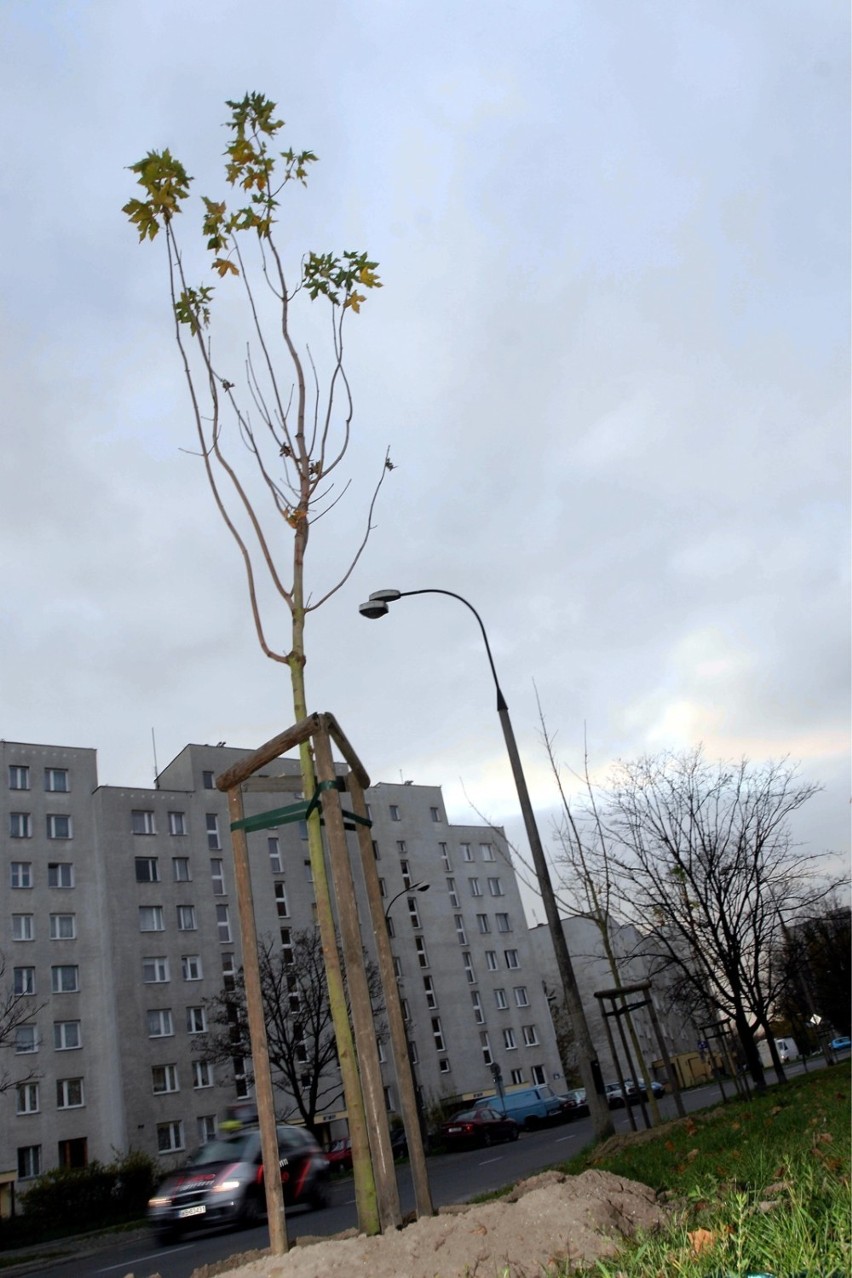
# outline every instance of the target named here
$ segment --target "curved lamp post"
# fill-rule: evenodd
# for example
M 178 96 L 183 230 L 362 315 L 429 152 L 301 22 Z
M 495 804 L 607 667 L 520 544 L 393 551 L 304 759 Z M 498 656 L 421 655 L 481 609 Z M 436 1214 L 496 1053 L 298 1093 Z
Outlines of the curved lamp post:
M 549 869 L 539 834 L 506 702 L 499 683 L 487 635 L 481 617 L 467 599 L 451 591 L 435 588 L 410 591 L 383 589 L 371 594 L 368 601 L 359 606 L 359 612 L 369 619 L 377 619 L 387 614 L 389 604 L 404 597 L 426 594 L 439 594 L 453 598 L 464 604 L 477 620 L 483 639 L 496 691 L 498 713 L 511 765 L 536 874 L 567 1007 L 578 1041 L 581 1075 L 598 1139 L 613 1134 L 612 1118 L 603 1094 L 603 1083 L 571 960 L 561 924 Z
M 411 885 L 410 887 L 405 887 L 391 898 L 384 910 L 385 918 L 388 919 L 390 914 L 390 910 L 394 903 L 403 896 L 415 892 L 424 892 L 429 890 L 430 883 L 421 881 Z

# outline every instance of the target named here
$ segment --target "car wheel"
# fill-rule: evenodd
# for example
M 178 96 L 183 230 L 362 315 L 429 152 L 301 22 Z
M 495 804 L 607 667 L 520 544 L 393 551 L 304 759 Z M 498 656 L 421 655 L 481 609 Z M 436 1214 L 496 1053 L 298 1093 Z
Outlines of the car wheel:
M 538 1129 L 540 1124 L 538 1118 L 534 1116 L 530 1116 L 525 1120 L 524 1126 L 526 1130 L 532 1132 Z
M 487 1131 L 483 1131 L 483 1146 L 488 1147 L 492 1145 L 493 1138 L 491 1132 Z
M 509 1139 L 514 1142 L 518 1140 L 520 1133 L 517 1124 L 512 1130 Z
M 328 1206 L 329 1200 L 326 1186 L 323 1180 L 317 1180 L 311 1190 L 309 1197 L 309 1202 L 312 1209 L 317 1210 L 324 1208 Z
M 245 1198 L 240 1213 L 240 1221 L 241 1225 L 247 1228 L 252 1228 L 258 1226 L 262 1221 L 264 1214 L 259 1196 L 251 1191 Z

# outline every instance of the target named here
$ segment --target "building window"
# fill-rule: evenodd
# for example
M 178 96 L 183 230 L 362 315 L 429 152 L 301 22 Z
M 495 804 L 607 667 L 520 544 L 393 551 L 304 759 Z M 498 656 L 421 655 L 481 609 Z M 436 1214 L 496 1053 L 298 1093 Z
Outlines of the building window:
M 397 847 L 398 853 L 401 857 L 405 857 L 407 855 L 407 851 L 406 842 L 403 840 L 397 840 Z
M 185 813 L 178 811 L 172 811 L 168 813 L 168 820 L 169 834 L 176 837 L 185 836 L 187 833 L 187 826 Z
M 463 914 L 454 914 L 455 928 L 458 940 L 461 945 L 466 946 L 468 943 L 464 921 Z
M 522 1028 L 524 1043 L 527 1046 L 537 1046 L 539 1043 L 535 1026 L 533 1025 L 523 1026 Z
M 470 952 L 466 951 L 463 954 L 463 964 L 466 976 L 466 980 L 470 984 L 476 983 L 476 977 L 472 959 Z
M 409 869 L 409 864 L 407 860 L 402 860 L 400 863 L 400 867 L 402 876 L 403 886 L 406 890 L 410 889 L 412 880 Z
M 471 844 L 467 842 L 462 842 L 460 845 L 463 861 L 468 862 L 473 862 L 474 858 L 473 856 Z
M 150 810 L 131 810 L 131 832 L 135 835 L 155 835 L 155 827 L 154 812 Z
M 408 1055 L 411 1064 L 416 1066 L 419 1062 L 419 1057 L 416 1042 L 412 1040 L 407 1040 Z
M 431 1029 L 436 1051 L 442 1052 L 446 1051 L 440 1018 L 431 1018 Z
M 212 886 L 213 894 L 217 896 L 226 895 L 224 876 L 224 861 L 220 858 L 211 858 L 210 865 Z
M 271 869 L 273 873 L 282 873 L 282 866 L 281 853 L 279 839 L 277 836 L 270 836 L 267 840 Z
M 79 988 L 79 969 L 77 965 L 56 965 L 51 967 L 51 987 L 53 993 L 77 992 Z
M 452 870 L 452 866 L 449 854 L 447 843 L 439 843 L 439 848 L 442 862 L 442 866 L 445 872 L 449 872 Z
M 216 914 L 218 938 L 220 943 L 230 943 L 232 939 L 228 905 L 221 904 L 216 906 Z
M 51 914 L 49 918 L 50 939 L 63 940 L 76 938 L 76 915 L 72 913 L 65 914 Z
M 197 1137 L 199 1145 L 203 1145 L 215 1139 L 217 1134 L 216 1115 L 199 1115 L 196 1120 L 197 1132 Z
M 183 979 L 189 981 L 202 979 L 202 965 L 200 956 L 196 955 L 186 955 L 182 957 L 182 971 Z
M 139 925 L 140 932 L 164 931 L 164 918 L 162 906 L 142 906 L 138 907 Z
M 212 1067 L 209 1061 L 197 1060 L 192 1062 L 192 1067 L 193 1089 L 199 1089 L 212 1087 L 214 1083 Z
M 481 913 L 477 913 L 477 924 L 479 933 L 484 935 L 490 933 L 490 923 L 487 914 Z
M 496 1007 L 501 1010 L 504 1010 L 508 1008 L 508 1004 L 505 989 L 501 988 L 494 988 L 494 995 Z
M 84 1106 L 83 1078 L 73 1078 L 71 1079 L 59 1079 L 56 1083 L 56 1098 L 57 1109 L 77 1108 Z
M 482 890 L 480 880 L 476 877 L 472 877 L 468 879 L 471 895 L 475 897 L 482 897 Z
M 390 818 L 394 822 L 399 822 L 401 819 L 399 806 L 392 804 L 389 806 Z
M 236 986 L 236 970 L 235 957 L 233 953 L 223 953 L 221 957 L 222 959 L 222 966 L 223 986 L 226 991 L 233 991 Z
M 30 813 L 14 812 L 10 812 L 9 817 L 9 828 L 10 838 L 32 838 L 32 822 Z
M 479 991 L 471 991 L 471 997 L 474 1013 L 474 1019 L 477 1024 L 485 1024 L 485 1017 L 481 997 Z
M 30 771 L 28 766 L 24 765 L 9 765 L 8 774 L 9 784 L 9 788 L 13 790 L 30 790 Z
M 448 877 L 446 882 L 450 903 L 454 908 L 458 909 L 460 904 L 457 892 L 454 878 Z
M 495 951 L 487 950 L 485 952 L 486 964 L 489 971 L 498 971 L 498 966 L 497 955 Z
M 488 862 L 493 862 L 495 859 L 494 850 L 491 843 L 479 843 L 480 851 L 482 860 Z
M 421 968 L 427 968 L 429 964 L 425 941 L 421 935 L 415 938 L 415 946 L 417 955 L 418 963 Z
M 439 1073 L 448 1074 L 451 1070 L 451 1064 L 449 1058 L 445 1057 L 441 1057 L 438 1063 Z
M 154 857 L 135 857 L 135 878 L 137 883 L 156 882 L 160 881 L 158 858 Z
M 426 976 L 423 978 L 423 982 L 427 1006 L 430 1010 L 434 1010 L 437 1006 L 437 997 L 432 976 Z
M 12 937 L 13 941 L 32 941 L 34 938 L 34 916 L 31 914 L 12 914 Z
M 70 789 L 68 781 L 68 770 L 63 768 L 45 768 L 44 773 L 44 782 L 45 790 L 49 792 L 63 793 L 67 793 Z
M 487 881 L 490 895 L 494 897 L 501 897 L 505 895 L 502 880 L 498 877 L 489 877 Z
M 498 912 L 496 915 L 497 930 L 501 933 L 507 933 L 512 931 L 510 919 L 508 914 Z
M 13 968 L 13 992 L 16 997 L 30 996 L 36 993 L 36 969 L 32 965 Z
M 183 1123 L 179 1120 L 169 1122 L 158 1124 L 156 1130 L 158 1152 L 162 1154 L 184 1150 Z
M 58 1051 L 75 1050 L 82 1047 L 81 1024 L 79 1020 L 53 1022 L 54 1049 Z
M 411 1020 L 411 1016 L 410 1007 L 407 1000 L 401 997 L 400 1002 L 400 1007 L 402 1018 L 405 1024 L 410 1024 Z
M 18 1147 L 17 1151 L 18 1179 L 26 1179 L 36 1177 L 41 1174 L 41 1145 L 36 1145 Z
M 169 981 L 169 965 L 168 960 L 165 956 L 143 957 L 142 966 L 144 983 L 161 983 Z
M 274 885 L 274 890 L 276 906 L 276 911 L 279 918 L 284 918 L 289 916 L 289 910 L 286 889 L 286 883 L 282 880 L 277 880 Z
M 204 1006 L 191 1006 L 186 1008 L 186 1028 L 188 1033 L 193 1034 L 206 1032 L 206 1014 Z
M 38 1048 L 37 1028 L 34 1024 L 17 1026 L 15 1032 L 15 1050 L 16 1054 L 27 1054 L 37 1052 Z
M 151 1038 L 172 1036 L 174 1032 L 172 1013 L 170 1009 L 151 1009 L 146 1012 L 147 1035 Z
M 516 1006 L 521 1007 L 525 1007 L 529 1006 L 529 1001 L 526 986 L 520 986 L 518 987 L 514 987 L 514 994 Z
M 518 952 L 516 949 L 509 949 L 504 951 L 504 955 L 507 968 L 512 969 L 518 969 L 520 966 Z
M 207 813 L 205 818 L 206 826 L 208 850 L 216 851 L 221 849 L 221 845 L 218 822 L 218 816 L 214 813 Z
M 524 1069 L 512 1069 L 511 1071 L 510 1080 L 512 1085 L 520 1085 L 524 1083 Z
M 215 788 L 215 781 L 214 772 L 211 770 L 204 770 L 202 773 L 202 787 L 207 790 L 211 790 Z
M 48 886 L 54 888 L 69 889 L 74 887 L 74 870 L 73 863 L 48 863 Z
M 173 881 L 178 882 L 187 882 L 191 881 L 191 871 L 189 858 L 185 857 L 172 857 L 173 875 Z
M 441 814 L 439 808 L 433 806 L 429 808 L 432 821 L 436 823 L 441 823 Z
M 416 900 L 413 896 L 407 898 L 407 903 L 408 911 L 411 922 L 413 928 L 418 929 L 422 927 Z
M 39 1096 L 39 1084 L 34 1082 L 20 1084 L 17 1088 L 16 1114 L 23 1115 L 38 1113 L 40 1109 Z
M 539 1064 L 531 1067 L 531 1075 L 533 1084 L 538 1085 L 544 1085 L 546 1082 L 546 1076 L 544 1067 Z
M 295 962 L 292 941 L 292 934 L 290 928 L 282 928 L 280 931 L 280 936 L 282 951 L 282 960 L 285 965 L 290 966 Z
M 508 1027 L 503 1029 L 503 1042 L 505 1050 L 516 1050 L 517 1044 L 514 1030 Z
M 191 905 L 180 905 L 176 906 L 177 922 L 178 930 L 197 930 L 197 925 L 195 907 Z
M 179 1091 L 177 1068 L 175 1064 L 152 1066 L 152 1090 L 154 1094 L 163 1094 Z
M 480 1031 L 480 1043 L 484 1062 L 486 1066 L 490 1066 L 493 1062 L 493 1058 L 491 1050 L 489 1036 L 487 1031 Z
M 32 863 L 28 862 L 12 861 L 10 867 L 10 887 L 13 889 L 27 889 L 33 887 Z

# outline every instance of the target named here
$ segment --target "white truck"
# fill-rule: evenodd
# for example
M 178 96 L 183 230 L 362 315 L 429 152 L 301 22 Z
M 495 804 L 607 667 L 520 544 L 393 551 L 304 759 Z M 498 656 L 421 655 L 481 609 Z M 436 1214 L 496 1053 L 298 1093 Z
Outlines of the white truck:
M 774 1040 L 779 1059 L 782 1065 L 798 1058 L 800 1054 L 795 1040 L 790 1037 L 779 1037 Z M 758 1043 L 759 1054 L 764 1067 L 772 1068 L 773 1064 L 769 1042 L 762 1038 Z

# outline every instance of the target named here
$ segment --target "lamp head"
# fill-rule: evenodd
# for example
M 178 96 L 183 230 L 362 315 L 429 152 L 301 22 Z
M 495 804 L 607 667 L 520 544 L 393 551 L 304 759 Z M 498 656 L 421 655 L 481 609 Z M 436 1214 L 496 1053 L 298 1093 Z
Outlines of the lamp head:
M 387 614 L 388 610 L 387 604 L 381 601 L 371 599 L 370 601 L 360 604 L 359 609 L 360 614 L 370 619 L 377 619 Z

